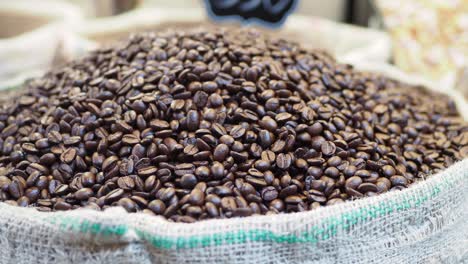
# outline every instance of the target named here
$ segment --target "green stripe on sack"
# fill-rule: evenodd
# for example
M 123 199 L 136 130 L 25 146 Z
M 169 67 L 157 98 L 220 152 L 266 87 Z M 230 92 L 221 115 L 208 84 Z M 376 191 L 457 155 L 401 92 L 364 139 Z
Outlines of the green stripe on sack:
M 127 225 L 108 225 L 84 219 L 74 216 L 68 216 L 62 215 L 47 217 L 46 220 L 58 226 L 61 231 L 68 231 L 103 236 L 123 236 L 131 229 L 135 232 L 140 239 L 149 243 L 156 248 L 163 249 L 186 249 L 215 246 L 227 244 L 240 244 L 248 242 L 300 243 L 315 243 L 326 240 L 336 235 L 338 229 L 348 230 L 354 225 L 396 212 L 418 207 L 424 202 L 437 195 L 444 189 L 453 187 L 457 182 L 450 182 L 446 180 L 440 186 L 434 186 L 430 192 L 423 196 L 416 197 L 412 196 L 403 202 L 399 203 L 391 201 L 380 202 L 378 205 L 369 206 L 346 212 L 337 217 L 330 217 L 325 219 L 317 225 L 312 227 L 308 230 L 291 234 L 278 234 L 268 230 L 257 229 L 222 232 L 208 235 L 174 236 L 156 235 L 142 229 L 130 227 Z
M 74 216 L 67 216 L 61 215 L 59 216 L 48 217 L 47 219 L 50 223 L 54 225 L 58 225 L 59 229 L 63 231 L 69 231 L 83 233 L 87 233 L 95 235 L 99 235 L 108 236 L 114 235 L 123 236 L 128 230 L 128 225 L 120 225 L 110 226 L 102 223 L 98 223 L 87 220 L 83 220 Z

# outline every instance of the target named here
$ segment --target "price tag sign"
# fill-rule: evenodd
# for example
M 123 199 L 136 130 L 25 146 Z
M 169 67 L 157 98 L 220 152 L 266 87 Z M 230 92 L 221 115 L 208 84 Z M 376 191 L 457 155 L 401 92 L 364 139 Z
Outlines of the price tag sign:
M 208 13 L 212 19 L 217 21 L 224 20 L 237 20 L 244 24 L 253 23 L 261 24 L 261 25 L 269 27 L 278 27 L 282 25 L 288 16 L 296 7 L 298 0 L 205 0 L 206 6 Z

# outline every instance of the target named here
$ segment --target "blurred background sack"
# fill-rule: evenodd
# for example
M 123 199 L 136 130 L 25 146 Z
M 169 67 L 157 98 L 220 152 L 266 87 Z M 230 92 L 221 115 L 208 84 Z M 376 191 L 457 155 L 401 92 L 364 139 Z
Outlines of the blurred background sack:
M 42 1 L 26 0 L 18 0 L 16 1 L 3 1 L 0 5 L 0 45 L 0 88 L 3 89 L 15 86 L 19 84 L 26 78 L 42 74 L 51 67 L 50 66 L 70 57 L 74 57 L 80 51 L 72 49 L 72 43 L 76 43 L 73 39 L 72 35 L 68 34 L 67 28 L 76 23 L 81 19 L 81 14 L 78 8 L 72 5 L 62 1 Z M 71 41 L 65 41 L 68 37 Z

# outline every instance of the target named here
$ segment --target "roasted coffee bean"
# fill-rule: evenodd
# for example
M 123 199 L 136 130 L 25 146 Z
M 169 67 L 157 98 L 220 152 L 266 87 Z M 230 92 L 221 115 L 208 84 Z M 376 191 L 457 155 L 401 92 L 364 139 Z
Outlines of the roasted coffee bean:
M 382 167 L 382 172 L 384 176 L 389 177 L 393 176 L 396 172 L 394 168 L 390 165 L 386 165 Z
M 264 188 L 261 193 L 263 200 L 267 201 L 271 201 L 277 198 L 278 196 L 278 192 L 274 187 L 270 186 L 265 188 Z
M 267 162 L 270 163 L 274 162 L 276 159 L 276 154 L 272 151 L 266 150 L 261 153 L 261 156 L 262 160 Z
M 114 190 L 109 192 L 105 197 L 105 202 L 109 204 L 110 204 L 115 201 L 119 200 L 123 195 L 124 194 L 124 190 L 120 189 L 116 189 Z
M 356 189 L 362 184 L 363 180 L 361 178 L 357 176 L 352 176 L 354 177 L 351 177 L 346 180 L 345 187 L 348 188 L 352 189 Z
M 160 181 L 158 180 L 157 179 L 155 175 L 151 175 L 153 176 L 149 176 L 144 182 L 144 191 L 149 192 L 156 191 L 159 189 L 160 185 Z
M 92 189 L 88 188 L 83 188 L 74 193 L 74 197 L 79 200 L 86 200 L 90 198 L 94 193 Z
M 350 165 L 346 167 L 343 172 L 346 177 L 350 177 L 354 175 L 355 175 L 355 174 L 357 170 L 356 166 Z
M 40 192 L 40 190 L 36 187 L 32 187 L 28 189 L 27 189 L 24 195 L 29 198 L 29 201 L 34 202 L 36 201 L 39 196 Z
M 309 191 L 307 195 L 307 199 L 313 203 L 315 202 L 320 203 L 325 203 L 327 201 L 327 197 L 325 197 L 323 193 L 319 192 L 315 192 L 312 190 L 310 191 Z
M 65 146 L 70 146 L 78 144 L 81 140 L 82 139 L 78 136 L 71 136 L 73 137 L 69 137 L 65 139 L 64 140 L 63 142 Z
M 117 203 L 117 205 L 122 207 L 128 212 L 135 212 L 137 210 L 137 206 L 135 202 L 128 198 L 121 198 Z
M 120 177 L 117 181 L 117 183 L 118 187 L 124 190 L 131 190 L 135 188 L 135 182 L 132 178 L 128 176 L 123 176 L 125 177 Z
M 1 134 L 3 138 L 6 138 L 15 134 L 18 130 L 18 125 L 16 124 L 10 124 L 10 125 L 6 127 L 3 129 Z
M 244 217 L 252 215 L 253 212 L 251 208 L 247 207 L 243 208 L 237 208 L 233 209 L 232 214 L 232 216 L 237 217 Z
M 329 141 L 326 141 L 321 144 L 321 150 L 324 155 L 329 156 L 333 155 L 335 153 L 336 149 L 336 147 L 334 143 Z
M 358 188 L 358 189 L 361 193 L 374 192 L 378 192 L 378 188 L 375 184 L 369 183 L 362 183 Z
M 221 207 L 226 211 L 231 211 L 237 208 L 237 205 L 235 199 L 232 197 L 225 197 L 221 199 Z
M 198 182 L 197 178 L 195 175 L 191 174 L 186 174 L 182 176 L 180 182 L 181 187 L 184 188 L 189 189 L 194 187 Z
M 219 216 L 219 211 L 217 206 L 210 202 L 207 202 L 205 205 L 206 212 L 207 212 L 209 216 L 215 218 Z
M 271 165 L 270 167 L 270 162 L 265 160 L 257 160 L 254 165 L 256 169 L 260 170 L 261 171 L 266 171 L 266 170 L 270 169 Z
M 285 187 L 280 191 L 279 196 L 280 198 L 284 198 L 288 196 L 297 194 L 298 190 L 297 186 L 295 185 L 290 185 L 286 187 Z
M 40 149 L 44 149 L 50 147 L 50 145 L 47 138 L 43 138 L 38 140 L 37 140 L 35 144 L 36 148 Z
M 270 214 L 305 211 L 354 199 L 406 188 L 468 156 L 468 139 L 467 126 L 456 111 L 453 103 L 445 96 L 368 72 L 361 72 L 339 63 L 323 51 L 309 51 L 294 43 L 263 35 L 251 29 L 213 29 L 200 31 L 136 34 L 127 44 L 95 51 L 87 57 L 57 69 L 40 78 L 25 82 L 23 94 L 0 104 L 0 201 L 15 205 L 35 207 L 42 211 L 69 210 L 83 207 L 100 210 L 113 206 L 121 206 L 130 212 L 142 212 L 165 217 L 171 221 L 190 222 L 211 218 L 241 217 L 256 214 Z
M 214 191 L 215 193 L 216 194 L 221 197 L 228 196 L 232 195 L 232 191 L 231 188 L 230 188 L 226 186 L 217 186 Z
M 358 170 L 353 174 L 356 176 L 363 178 L 367 178 L 371 176 L 371 173 L 367 170 Z
M 134 145 L 140 143 L 140 138 L 135 135 L 131 134 L 127 134 L 123 136 L 122 139 L 121 138 L 123 144 L 130 145 Z
M 154 200 L 148 204 L 148 209 L 149 209 L 157 215 L 163 215 L 166 209 L 166 205 L 160 200 Z
M 231 129 L 230 134 L 234 139 L 238 139 L 242 137 L 245 134 L 246 130 L 245 128 L 240 125 L 236 125 Z
M 339 170 L 335 167 L 329 167 L 325 169 L 324 174 L 332 178 L 337 178 L 339 175 Z
M 381 177 L 381 178 L 378 179 L 376 185 L 379 193 L 386 192 L 391 186 L 391 181 L 389 179 Z
M 329 159 L 328 160 L 327 162 L 328 166 L 337 167 L 341 164 L 342 159 L 338 156 L 334 156 Z
M 57 144 L 61 142 L 63 138 L 61 134 L 57 131 L 51 131 L 47 134 L 47 138 L 49 141 L 50 142 Z
M 189 202 L 193 205 L 201 205 L 205 203 L 205 195 L 201 190 L 197 189 L 193 189 L 191 193 L 190 194 Z
M 24 193 L 24 187 L 22 183 L 16 180 L 14 180 L 9 184 L 8 189 L 8 191 L 11 196 L 16 199 L 20 198 Z
M 279 153 L 276 159 L 276 163 L 279 168 L 283 169 L 287 169 L 291 166 L 292 160 L 292 159 L 290 154 L 287 154 Z
M 285 199 L 285 203 L 290 204 L 296 204 L 301 203 L 303 199 L 299 196 L 295 195 L 290 195 L 292 196 L 287 196 Z
M 48 166 L 52 165 L 56 160 L 56 158 L 54 154 L 52 153 L 46 153 L 40 157 L 39 162 L 41 165 Z
M 175 189 L 171 187 L 165 189 L 161 189 L 161 191 L 159 197 L 162 201 L 168 201 L 172 198 L 174 197 L 175 193 Z
M 9 186 L 11 183 L 11 179 L 6 176 L 0 176 L 0 190 L 4 191 L 8 191 Z M 28 184 L 28 186 L 30 186 L 34 185 L 34 182 L 36 179 L 35 177 L 34 180 L 31 184 L 32 185 Z M 39 174 L 36 175 L 39 176 Z
M 26 180 L 26 185 L 29 187 L 31 187 L 35 185 L 41 175 L 41 173 L 37 171 L 33 172 L 32 172 Z M 10 180 L 8 179 L 9 180 L 8 185 L 10 182 Z M 0 183 L 1 185 L 1 180 Z
M 187 129 L 190 131 L 194 131 L 198 128 L 200 120 L 198 112 L 194 110 L 189 110 L 187 114 Z
M 61 154 L 60 159 L 62 162 L 66 163 L 70 163 L 74 161 L 77 154 L 77 152 L 75 148 L 68 148 Z
M 59 201 L 55 203 L 53 209 L 54 207 L 54 210 L 60 211 L 64 211 L 72 209 L 72 205 L 64 201 Z
M 407 179 L 405 177 L 398 175 L 393 175 L 395 176 L 391 176 L 390 179 L 392 186 L 406 186 L 408 183 Z
M 211 167 L 211 173 L 215 179 L 219 179 L 223 178 L 224 174 L 224 172 L 225 168 L 223 164 L 219 162 L 214 162 Z
M 183 152 L 187 155 L 192 156 L 196 154 L 199 150 L 198 149 L 195 145 L 190 145 L 192 144 L 188 145 L 184 148 Z
M 259 122 L 260 127 L 267 130 L 271 132 L 274 132 L 278 127 L 277 123 L 274 119 L 269 116 L 264 116 Z
M 213 159 L 220 162 L 224 161 L 229 153 L 229 147 L 225 144 L 219 144 L 214 150 L 213 155 Z
M 64 195 L 68 193 L 69 193 L 70 189 L 68 185 L 62 184 L 58 186 L 57 186 L 53 192 L 50 192 L 56 195 Z
M 102 169 L 104 172 L 112 170 L 116 165 L 118 163 L 119 159 L 117 156 L 111 156 L 109 157 L 103 161 L 102 165 Z
M 139 207 L 140 208 L 146 208 L 148 204 L 148 200 L 140 196 L 136 196 L 138 195 L 142 195 L 143 197 L 143 194 L 137 193 L 135 193 L 135 195 L 130 197 L 130 199 L 136 203 Z
M 17 201 L 16 200 L 17 206 L 24 207 L 28 207 L 28 206 L 30 203 L 29 198 L 24 196 L 20 197 Z
M 186 174 L 191 174 L 194 172 L 195 168 L 193 164 L 185 163 L 179 163 L 181 164 L 177 164 L 174 169 L 174 173 L 179 176 L 182 176 Z

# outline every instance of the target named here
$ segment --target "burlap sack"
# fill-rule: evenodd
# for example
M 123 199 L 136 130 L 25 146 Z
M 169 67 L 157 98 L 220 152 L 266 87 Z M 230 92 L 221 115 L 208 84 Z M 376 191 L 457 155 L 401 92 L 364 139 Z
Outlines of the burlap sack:
M 210 220 L 192 224 L 170 223 L 161 218 L 138 214 L 127 214 L 123 209 L 113 208 L 103 212 L 85 210 L 51 213 L 41 213 L 31 208 L 19 208 L 0 203 L 0 263 L 229 263 L 380 263 L 468 263 L 468 160 L 464 160 L 436 175 L 405 190 L 322 208 L 308 212 L 270 216 L 261 216 L 224 220 Z M 409 77 L 391 67 L 374 63 L 357 65 L 359 69 L 379 71 L 399 80 L 411 81 Z M 459 109 L 466 114 L 468 108 L 460 96 L 455 96 Z
M 377 263 L 381 264 L 410 263 L 460 263 L 468 260 L 468 160 L 464 160 L 422 182 L 402 191 L 392 192 L 375 197 L 358 200 L 306 212 L 271 216 L 258 216 L 225 220 L 211 220 L 190 224 L 170 223 L 161 218 L 142 214 L 127 214 L 123 209 L 115 208 L 102 212 L 83 210 L 52 213 L 41 213 L 29 208 L 19 208 L 0 203 L 0 263 L 240 263 Z
M 8 88 L 13 88 L 29 77 L 41 75 L 46 71 L 56 64 L 61 62 L 69 57 L 74 57 L 82 52 L 73 46 L 70 42 L 76 43 L 67 31 L 69 27 L 81 19 L 81 13 L 74 6 L 62 1 L 45 0 L 40 2 L 33 0 L 16 0 L 14 1 L 1 1 L 0 6 L 0 90 Z M 70 37 L 73 41 L 67 41 Z
M 0 203 L 0 263 L 198 263 L 374 263 L 385 264 L 444 263 L 468 263 L 468 160 L 463 160 L 442 172 L 404 190 L 330 206 L 307 212 L 269 216 L 260 216 L 223 220 L 209 220 L 191 224 L 171 223 L 162 218 L 140 214 L 129 214 L 119 208 L 112 208 L 104 212 L 81 210 L 64 212 L 42 213 L 30 208 L 19 208 Z M 373 64 L 357 67 L 383 72 L 392 77 L 406 80 L 410 78 L 385 65 Z M 461 111 L 466 112 L 466 104 L 456 98 Z

